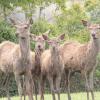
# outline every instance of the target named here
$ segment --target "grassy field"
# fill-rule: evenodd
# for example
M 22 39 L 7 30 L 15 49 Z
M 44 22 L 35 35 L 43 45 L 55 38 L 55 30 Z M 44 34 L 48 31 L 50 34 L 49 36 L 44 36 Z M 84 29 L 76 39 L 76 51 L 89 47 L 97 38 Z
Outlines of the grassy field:
M 71 96 L 72 96 L 72 100 L 86 100 L 86 95 L 87 97 L 86 93 L 72 93 Z M 95 92 L 95 100 L 100 100 L 100 92 Z M 48 94 L 45 94 L 45 100 L 52 100 L 52 96 Z M 65 94 L 61 94 L 61 100 L 67 100 L 67 95 Z M 12 100 L 19 100 L 19 97 L 12 97 Z M 7 98 L 1 98 L 0 100 L 7 100 Z M 39 100 L 40 97 L 38 95 L 38 100 Z M 92 100 L 91 98 L 90 100 Z M 57 98 L 57 97 L 56 96 L 56 98 Z M 27 100 L 28 100 L 28 99 L 27 98 Z

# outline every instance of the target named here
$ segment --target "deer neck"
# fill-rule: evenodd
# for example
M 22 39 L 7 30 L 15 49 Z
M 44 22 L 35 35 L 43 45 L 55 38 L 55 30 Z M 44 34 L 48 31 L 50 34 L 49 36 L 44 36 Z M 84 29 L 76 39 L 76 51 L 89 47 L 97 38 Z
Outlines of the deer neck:
M 43 51 L 42 51 L 35 49 L 35 62 L 39 64 L 40 64 L 40 58 Z
M 96 57 L 99 51 L 99 39 L 94 39 L 92 37 L 88 45 L 88 52 L 90 52 L 93 57 Z
M 34 71 L 35 75 L 40 75 L 41 70 L 41 66 L 40 61 L 41 55 L 43 51 L 41 51 L 37 49 L 35 49 L 35 73 Z
M 28 60 L 29 62 L 30 56 L 30 37 L 28 37 L 24 39 L 20 38 L 19 39 L 20 48 L 21 52 L 21 60 L 26 63 Z
M 51 59 L 52 57 L 52 62 L 55 62 L 53 63 L 57 62 L 58 63 L 60 58 L 59 55 L 59 49 L 57 48 L 53 48 L 55 47 L 51 48 L 51 57 L 52 55 Z
M 39 57 L 40 57 L 44 50 L 41 50 L 37 48 L 35 48 L 35 55 Z

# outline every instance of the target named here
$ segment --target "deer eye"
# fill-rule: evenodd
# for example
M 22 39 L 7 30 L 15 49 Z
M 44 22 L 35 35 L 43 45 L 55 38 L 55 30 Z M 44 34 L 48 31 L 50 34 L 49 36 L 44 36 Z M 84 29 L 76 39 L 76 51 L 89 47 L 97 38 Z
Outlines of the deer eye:
M 22 37 L 20 38 L 24 40 L 25 38 L 26 37 Z
M 27 29 L 29 27 L 26 26 L 23 28 Z

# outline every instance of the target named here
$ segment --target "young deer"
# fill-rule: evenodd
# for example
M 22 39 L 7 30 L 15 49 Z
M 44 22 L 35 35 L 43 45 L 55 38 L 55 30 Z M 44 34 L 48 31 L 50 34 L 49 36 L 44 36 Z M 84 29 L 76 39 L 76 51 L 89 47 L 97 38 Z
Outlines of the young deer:
M 42 35 L 37 36 L 32 34 L 31 37 L 32 40 L 35 41 L 35 54 L 32 61 L 34 68 L 33 67 L 32 72 L 33 80 L 35 84 L 35 93 L 36 97 L 35 95 L 36 99 L 37 100 L 37 95 L 38 91 L 37 90 L 40 85 L 40 81 L 41 71 L 41 64 L 40 63 L 41 55 L 45 49 L 45 41 L 42 36 Z M 44 33 L 43 34 L 47 35 L 47 37 L 50 32 L 50 30 L 49 30 Z M 36 83 L 37 83 L 37 84 L 36 85 Z
M 63 40 L 65 35 L 66 34 L 62 34 L 62 35 L 55 39 L 49 39 L 48 36 L 44 35 L 43 36 L 43 37 L 51 47 L 49 50 L 46 50 L 42 53 L 41 58 L 41 89 L 42 93 L 44 91 L 43 86 L 44 88 L 44 82 L 45 78 L 47 78 L 50 84 L 50 86 L 52 94 L 53 100 L 55 100 L 55 92 L 57 92 L 58 96 L 58 100 L 60 100 L 60 85 L 61 77 L 64 67 L 62 59 L 59 53 L 59 44 L 60 40 Z M 44 98 L 43 94 L 41 97 L 41 100 L 45 99 Z
M 61 50 L 62 57 L 64 62 L 65 67 L 65 71 L 69 71 L 68 77 L 67 75 L 66 77 L 68 80 L 68 100 L 71 100 L 70 91 L 69 92 L 70 88 L 70 80 L 69 82 L 70 76 L 70 72 L 73 71 L 73 72 L 77 71 L 81 72 L 81 73 L 85 80 L 86 84 L 87 96 L 87 100 L 89 100 L 89 91 L 90 91 L 92 96 L 92 100 L 94 100 L 93 87 L 93 76 L 96 66 L 97 61 L 96 57 L 97 57 L 99 51 L 100 39 L 100 25 L 98 24 L 92 24 L 86 21 L 82 20 L 83 25 L 86 26 L 90 33 L 90 36 L 91 38 L 89 42 L 85 44 L 75 43 L 74 42 L 68 43 L 64 43 L 66 44 L 62 45 Z

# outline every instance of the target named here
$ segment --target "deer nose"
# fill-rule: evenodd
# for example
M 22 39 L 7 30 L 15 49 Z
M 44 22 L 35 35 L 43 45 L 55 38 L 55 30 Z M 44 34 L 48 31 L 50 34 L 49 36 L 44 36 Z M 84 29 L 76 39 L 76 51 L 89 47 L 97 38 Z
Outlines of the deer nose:
M 92 34 L 93 39 L 97 39 L 96 34 Z
M 95 34 L 93 32 L 92 36 L 95 37 Z
M 39 46 L 38 44 L 38 48 L 41 48 L 40 44 Z

